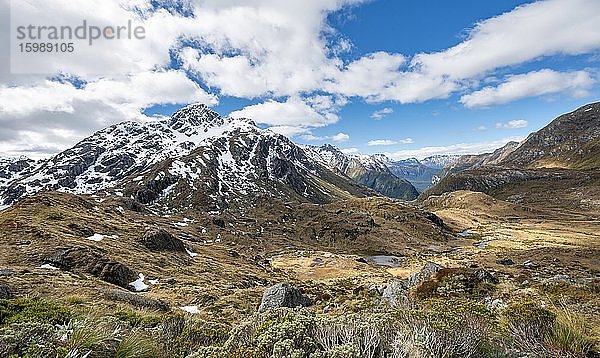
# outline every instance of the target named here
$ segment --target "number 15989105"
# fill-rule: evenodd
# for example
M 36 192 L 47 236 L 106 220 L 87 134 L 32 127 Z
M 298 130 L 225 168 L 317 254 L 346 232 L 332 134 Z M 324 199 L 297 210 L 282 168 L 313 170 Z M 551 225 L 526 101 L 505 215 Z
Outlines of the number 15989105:
M 29 42 L 27 43 L 19 43 L 19 48 L 20 52 L 29 53 L 45 52 L 68 53 L 74 52 L 74 43 L 64 43 L 40 42 L 42 43 L 34 42 Z

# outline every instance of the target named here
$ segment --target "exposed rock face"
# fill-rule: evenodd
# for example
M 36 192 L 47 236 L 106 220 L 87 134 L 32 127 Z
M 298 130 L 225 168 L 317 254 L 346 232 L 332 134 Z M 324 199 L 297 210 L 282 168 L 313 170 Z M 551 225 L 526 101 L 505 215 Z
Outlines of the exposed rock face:
M 408 287 L 405 281 L 399 280 L 394 280 L 388 284 L 385 288 L 382 293 L 382 298 L 392 306 L 396 306 L 403 303 L 407 301 Z
M 170 251 L 185 252 L 185 246 L 183 242 L 175 237 L 170 233 L 164 230 L 148 231 L 137 241 L 147 248 L 152 251 Z
M 383 300 L 393 306 L 397 306 L 409 301 L 409 296 L 415 295 L 421 299 L 438 296 L 460 296 L 477 294 L 481 284 L 489 284 L 494 285 L 499 283 L 498 279 L 485 269 L 455 268 L 446 268 L 438 264 L 431 262 L 427 262 L 421 271 L 414 273 L 406 280 L 394 280 L 387 285 L 382 294 Z
M 34 169 L 39 163 L 35 161 L 25 157 L 15 158 L 0 158 L 0 187 L 10 182 L 18 179 L 26 175 Z
M 433 195 L 440 195 L 444 193 L 460 190 L 479 191 L 477 192 L 491 193 L 494 189 L 508 185 L 523 182 L 537 180 L 546 180 L 555 181 L 574 179 L 580 175 L 576 172 L 554 169 L 539 170 L 529 169 L 520 169 L 493 167 L 478 167 L 480 168 L 466 170 L 461 172 L 450 174 L 445 177 L 435 186 L 423 193 L 422 197 L 427 197 Z
M 424 266 L 422 270 L 413 274 L 406 280 L 393 280 L 383 289 L 382 297 L 386 302 L 393 306 L 396 306 L 408 301 L 409 290 L 419 286 L 424 282 L 434 277 L 440 270 L 444 269 L 444 267 L 432 262 L 427 262 Z
M 507 166 L 537 168 L 543 167 L 577 169 L 592 169 L 600 167 L 600 158 L 599 154 L 600 148 L 600 101 L 583 106 L 572 112 L 562 115 L 555 119 L 547 126 L 532 134 L 503 160 L 500 161 L 500 165 Z
M 273 309 L 285 307 L 291 308 L 298 307 L 306 307 L 312 305 L 311 299 L 303 294 L 300 290 L 286 283 L 280 283 L 266 289 L 263 295 L 262 301 L 258 311 L 262 312 L 268 309 Z
M 494 284 L 498 284 L 499 282 L 498 278 L 497 278 L 491 274 L 491 273 L 484 269 L 479 269 L 474 272 L 474 276 L 475 276 L 477 282 L 480 282 Z
M 425 199 L 430 196 L 458 190 L 468 190 L 484 192 L 493 196 L 501 198 L 520 197 L 533 191 L 529 189 L 520 190 L 525 185 L 535 185 L 538 193 L 545 189 L 549 188 L 548 194 L 541 195 L 550 198 L 564 196 L 564 201 L 569 199 L 565 192 L 576 187 L 586 187 L 585 191 L 594 191 L 599 179 L 597 168 L 600 168 L 600 102 L 586 105 L 570 113 L 558 117 L 545 127 L 529 136 L 526 140 L 520 143 L 512 142 L 492 153 L 463 157 L 445 169 L 446 175 L 439 183 L 422 194 L 421 198 Z M 576 201 L 572 205 L 581 206 Z M 582 194 L 573 193 L 573 196 Z
M 407 284 L 408 288 L 416 287 L 426 281 L 433 277 L 436 273 L 445 268 L 440 265 L 433 262 L 427 262 L 421 271 L 413 274 L 407 279 Z
M 448 174 L 462 171 L 468 169 L 491 166 L 499 166 L 502 161 L 511 153 L 519 147 L 520 143 L 512 141 L 491 153 L 487 153 L 476 155 L 467 155 L 461 156 L 456 160 L 445 167 L 443 171 L 440 175 L 442 177 Z
M 129 289 L 129 283 L 137 279 L 137 274 L 128 267 L 119 262 L 106 257 L 103 253 L 89 248 L 76 246 L 61 251 L 55 255 L 49 257 L 44 260 L 45 263 L 50 264 L 63 270 L 78 273 L 87 273 L 99 278 L 104 281 Z

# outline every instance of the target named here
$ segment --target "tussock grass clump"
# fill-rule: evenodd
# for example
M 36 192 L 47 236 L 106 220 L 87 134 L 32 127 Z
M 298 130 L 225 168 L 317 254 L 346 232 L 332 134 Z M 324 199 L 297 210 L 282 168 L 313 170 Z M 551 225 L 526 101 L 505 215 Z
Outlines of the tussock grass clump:
M 586 330 L 585 321 L 575 313 L 571 311 L 566 307 L 562 305 L 557 312 L 556 319 L 552 328 L 546 339 L 552 350 L 559 352 L 558 356 L 565 357 L 586 357 L 592 350 L 594 346 L 594 342 L 585 334 Z
M 218 323 L 203 320 L 190 315 L 177 314 L 167 318 L 158 328 L 157 337 L 162 354 L 166 357 L 185 357 L 205 347 L 211 347 L 222 344 L 228 339 L 229 327 Z
M 165 318 L 163 316 L 159 315 L 149 312 L 145 312 L 141 313 L 137 311 L 129 311 L 126 310 L 122 311 L 117 311 L 112 315 L 120 321 L 127 323 L 130 327 L 135 328 L 141 327 L 146 328 L 153 328 L 159 326 Z
M 138 331 L 135 331 L 124 337 L 117 346 L 112 357 L 117 358 L 147 358 L 160 357 L 159 352 L 157 347 L 153 340 L 148 336 Z
M 503 313 L 502 321 L 508 336 L 507 340 L 524 352 L 530 352 L 540 357 L 561 358 L 581 358 L 590 356 L 594 351 L 594 341 L 589 337 L 587 328 L 584 319 L 564 305 L 556 306 L 552 312 L 534 303 L 525 303 L 509 306 Z

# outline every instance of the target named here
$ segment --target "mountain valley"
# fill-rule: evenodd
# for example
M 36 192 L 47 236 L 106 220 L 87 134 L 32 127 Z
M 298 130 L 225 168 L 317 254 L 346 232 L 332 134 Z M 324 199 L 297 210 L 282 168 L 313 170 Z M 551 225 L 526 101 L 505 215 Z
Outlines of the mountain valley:
M 98 316 L 122 330 L 154 338 L 166 332 L 176 336 L 154 342 L 155 356 L 192 357 L 293 357 L 272 352 L 297 350 L 300 357 L 366 357 L 368 352 L 399 352 L 397 337 L 420 337 L 414 326 L 430 333 L 447 350 L 454 349 L 448 357 L 521 356 L 534 346 L 549 357 L 560 357 L 563 351 L 546 341 L 520 341 L 519 329 L 539 329 L 536 314 L 561 316 L 564 312 L 582 318 L 570 327 L 585 336 L 585 355 L 595 357 L 600 333 L 600 174 L 599 170 L 600 104 L 594 103 L 560 117 L 521 143 L 510 143 L 493 153 L 473 156 L 444 156 L 394 161 L 381 155 L 349 156 L 332 146 L 298 146 L 286 137 L 257 127 L 251 120 L 224 118 L 204 105 L 189 105 L 169 118 L 146 123 L 124 122 L 99 131 L 67 150 L 43 162 L 22 158 L 0 161 L 0 255 L 0 324 L 27 324 L 30 311 L 7 308 L 12 301 L 29 302 L 56 302 L 72 317 Z M 303 341 L 315 338 L 322 348 L 326 329 L 333 337 L 339 329 L 352 329 L 356 338 L 381 337 L 363 344 L 362 352 L 334 354 Z M 278 310 L 256 312 L 269 303 L 268 292 L 293 289 L 305 296 L 292 305 L 294 293 L 281 302 Z M 478 349 L 467 355 L 447 330 L 478 334 L 465 345 Z M 90 348 L 68 340 L 80 350 Z M 386 323 L 406 322 L 389 329 Z M 384 340 L 388 331 L 398 335 Z M 50 348 L 64 348 L 59 341 Z

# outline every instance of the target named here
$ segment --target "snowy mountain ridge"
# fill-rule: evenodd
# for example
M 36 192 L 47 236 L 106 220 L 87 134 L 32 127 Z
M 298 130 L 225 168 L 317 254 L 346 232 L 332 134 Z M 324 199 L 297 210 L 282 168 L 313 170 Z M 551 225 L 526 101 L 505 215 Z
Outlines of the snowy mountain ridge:
M 303 151 L 284 136 L 256 127 L 251 120 L 225 118 L 204 105 L 196 104 L 179 109 L 170 119 L 141 122 L 122 122 L 99 131 L 70 148 L 41 163 L 33 169 L 7 175 L 0 185 L 0 205 L 10 205 L 41 190 L 55 190 L 78 194 L 89 194 L 107 191 L 119 196 L 123 195 L 147 204 L 171 205 L 173 197 L 186 194 L 186 205 L 192 205 L 200 200 L 205 204 L 224 206 L 222 198 L 251 194 L 270 195 L 286 198 L 293 196 L 300 200 L 326 202 L 333 197 L 374 195 L 347 179 L 340 177 L 309 159 Z M 326 186 L 322 178 L 330 182 Z

